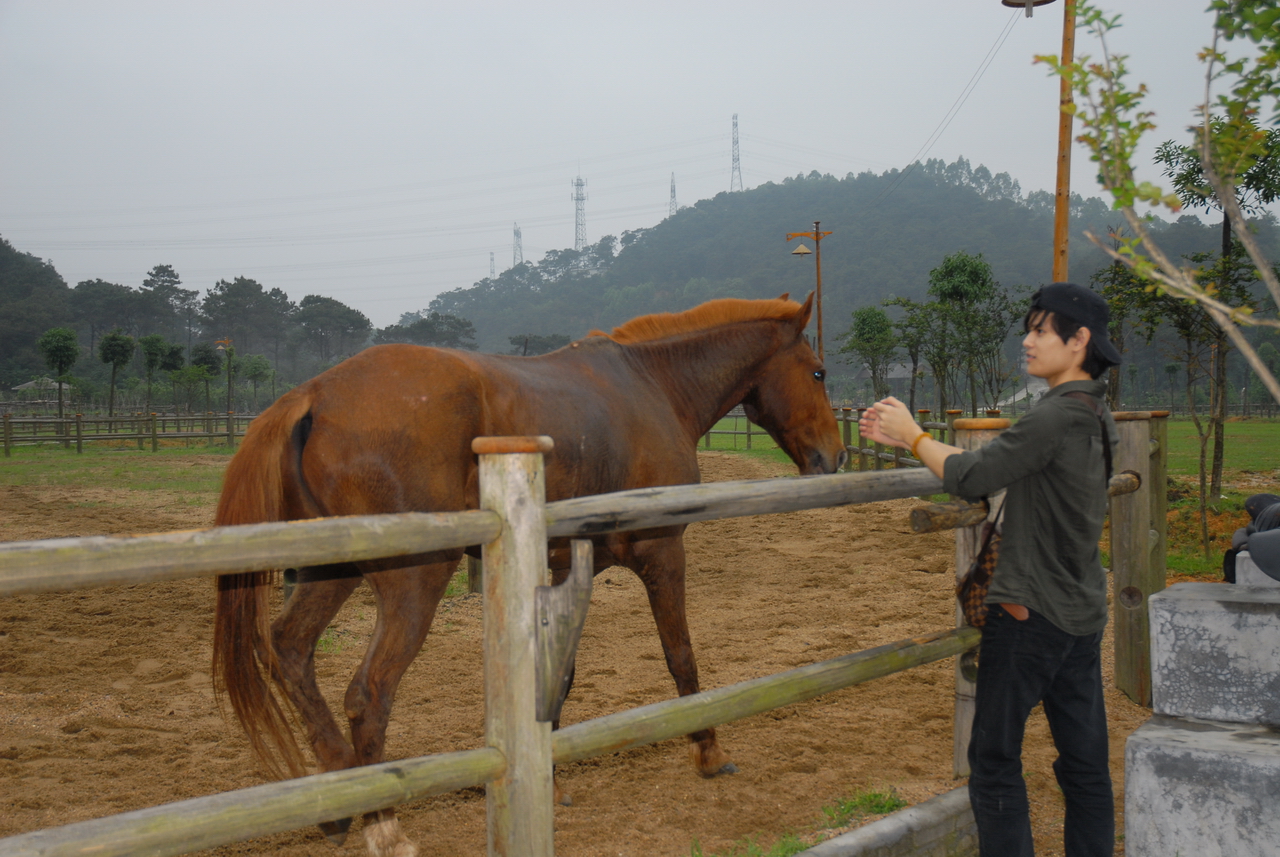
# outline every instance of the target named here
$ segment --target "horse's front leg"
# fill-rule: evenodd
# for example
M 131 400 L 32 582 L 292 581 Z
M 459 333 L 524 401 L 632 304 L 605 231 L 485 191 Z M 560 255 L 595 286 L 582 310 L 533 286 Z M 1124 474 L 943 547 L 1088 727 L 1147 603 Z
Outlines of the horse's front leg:
M 640 540 L 632 545 L 636 563 L 633 568 L 644 583 L 668 667 L 680 696 L 696 693 L 700 690 L 696 662 L 692 647 L 686 614 L 685 587 L 686 563 L 682 536 L 668 538 Z M 689 734 L 691 760 L 700 774 L 709 778 L 738 771 L 728 754 L 718 745 L 715 729 L 705 729 Z
M 420 650 L 430 628 L 436 608 L 457 566 L 456 559 L 423 566 L 365 573 L 377 599 L 378 617 L 364 660 L 349 685 L 345 699 L 345 709 L 350 722 L 352 743 L 358 765 L 376 764 L 384 760 L 386 730 L 393 702 L 401 678 Z M 364 831 L 367 847 L 372 857 L 414 857 L 418 850 L 403 834 L 393 808 L 364 815 Z

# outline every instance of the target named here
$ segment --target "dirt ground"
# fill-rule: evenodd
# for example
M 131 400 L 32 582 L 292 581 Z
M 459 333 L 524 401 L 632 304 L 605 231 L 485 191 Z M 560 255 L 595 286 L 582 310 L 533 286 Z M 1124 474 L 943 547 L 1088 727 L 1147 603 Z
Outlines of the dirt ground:
M 0 599 L 0 837 L 262 783 L 239 728 L 223 720 L 211 692 L 209 669 L 213 592 L 209 580 Z M 575 803 L 556 809 L 556 850 L 563 857 L 662 855 L 726 852 L 749 836 L 766 845 L 785 832 L 814 835 L 823 828 L 823 808 L 866 788 L 892 789 L 912 804 L 959 785 L 951 775 L 953 664 L 944 661 L 720 728 L 720 739 L 741 772 L 707 781 L 693 773 L 682 739 L 561 767 L 560 781 Z M 697 524 L 687 532 L 689 619 L 704 688 L 723 686 L 952 625 L 952 534 L 911 535 L 906 516 L 916 500 Z M 478 596 L 459 596 L 444 603 L 428 642 L 400 688 L 388 738 L 389 759 L 471 748 L 482 745 L 481 608 Z M 629 571 L 614 568 L 599 575 L 579 655 L 577 682 L 563 710 L 568 724 L 674 696 L 641 584 Z M 210 525 L 214 507 L 163 493 L 0 487 L 0 541 L 184 529 Z M 476 855 L 485 851 L 483 790 L 474 789 L 408 804 L 399 812 L 407 834 L 429 855 Z M 1050 768 L 1054 755 L 1046 722 L 1038 711 L 1029 726 L 1025 758 L 1039 855 L 1061 855 L 1061 799 Z M 373 605 L 367 588 L 360 588 L 334 623 L 317 658 L 322 681 L 335 709 L 372 626 Z M 364 848 L 357 831 L 339 848 L 311 828 L 215 850 L 218 855 L 360 855 Z M 1123 741 L 1149 714 L 1113 690 L 1108 697 L 1116 797 L 1123 796 Z M 701 453 L 707 481 L 783 475 L 788 468 L 731 454 Z M 209 455 L 191 466 L 223 467 L 227 459 Z

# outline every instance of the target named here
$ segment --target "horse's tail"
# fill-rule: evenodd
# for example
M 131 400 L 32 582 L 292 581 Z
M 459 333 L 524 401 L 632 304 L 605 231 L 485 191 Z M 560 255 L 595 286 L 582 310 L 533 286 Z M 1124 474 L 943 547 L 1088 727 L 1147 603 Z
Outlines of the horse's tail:
M 275 778 L 303 776 L 306 762 L 294 734 L 292 712 L 283 706 L 267 680 L 276 672 L 276 657 L 269 630 L 269 594 L 278 572 L 260 571 L 218 576 L 212 663 L 215 694 L 228 700 L 260 761 Z M 282 521 L 286 516 L 286 492 L 295 493 L 300 485 L 299 460 L 312 398 L 300 392 L 286 397 L 253 421 L 241 447 L 228 466 L 215 520 L 217 526 Z

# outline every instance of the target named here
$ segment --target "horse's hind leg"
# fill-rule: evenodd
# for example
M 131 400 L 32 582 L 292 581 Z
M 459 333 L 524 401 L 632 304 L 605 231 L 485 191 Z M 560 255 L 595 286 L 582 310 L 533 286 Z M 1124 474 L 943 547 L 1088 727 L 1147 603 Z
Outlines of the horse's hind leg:
M 633 567 L 645 586 L 669 670 L 675 681 L 680 696 L 699 692 L 698 673 L 687 622 L 685 595 L 685 554 L 681 537 L 639 541 L 632 547 L 637 563 Z M 699 773 L 708 778 L 737 771 L 728 754 L 719 746 L 714 728 L 690 733 L 690 757 Z
M 375 764 L 384 760 L 386 730 L 394 698 L 401 678 L 420 650 L 431 625 L 436 608 L 456 568 L 457 558 L 445 562 L 416 567 L 365 573 L 377 599 L 378 618 L 365 658 L 348 688 L 345 700 L 346 712 L 350 720 L 352 741 L 358 765 Z M 417 849 L 403 834 L 392 808 L 364 815 L 366 843 L 373 857 L 410 857 L 417 854 Z
M 298 583 L 272 627 L 272 640 L 277 659 L 277 679 L 299 714 L 322 771 L 345 769 L 356 765 L 356 756 L 320 692 L 316 679 L 314 655 L 318 639 L 361 580 L 359 572 L 353 565 L 299 569 Z M 320 828 L 330 839 L 340 844 L 350 826 L 352 818 L 323 823 Z

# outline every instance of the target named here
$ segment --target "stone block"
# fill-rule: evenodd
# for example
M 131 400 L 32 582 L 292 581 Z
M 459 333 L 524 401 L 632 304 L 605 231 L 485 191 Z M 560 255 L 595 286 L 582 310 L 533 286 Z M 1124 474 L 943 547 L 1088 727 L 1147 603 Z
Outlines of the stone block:
M 1131 857 L 1246 857 L 1280 857 L 1280 732 L 1261 726 L 1172 719 L 1156 716 L 1130 735 L 1126 744 L 1125 783 L 1125 853 Z
M 884 818 L 816 845 L 799 853 L 795 857 L 977 857 L 977 828 L 969 804 L 967 786 L 962 786 L 919 804 L 890 814 Z
M 1149 598 L 1152 651 L 1152 692 L 1154 712 L 1161 715 L 1280 726 L 1280 588 L 1256 587 L 1218 583 L 1179 583 Z
M 1248 551 L 1242 551 L 1236 555 L 1236 585 L 1248 586 L 1280 587 L 1280 580 L 1274 579 L 1258 568 Z

